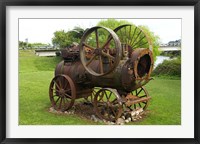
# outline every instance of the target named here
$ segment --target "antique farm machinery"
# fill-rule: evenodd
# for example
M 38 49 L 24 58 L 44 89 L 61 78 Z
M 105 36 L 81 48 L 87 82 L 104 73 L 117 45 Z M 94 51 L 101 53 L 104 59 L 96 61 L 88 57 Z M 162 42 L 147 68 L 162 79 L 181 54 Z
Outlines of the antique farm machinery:
M 101 26 L 97 26 L 90 28 L 84 34 L 79 45 L 68 48 L 62 51 L 63 60 L 56 66 L 55 75 L 50 84 L 49 91 L 49 95 L 52 106 L 57 110 L 63 111 L 67 111 L 73 106 L 76 99 L 83 98 L 88 99 L 90 98 L 97 116 L 108 121 L 116 121 L 121 116 L 124 111 L 130 111 L 140 107 L 146 109 L 151 98 L 144 86 L 147 83 L 151 80 L 150 75 L 153 68 L 152 44 L 149 38 L 142 29 L 133 25 L 125 24 L 127 25 L 122 25 L 113 30 Z

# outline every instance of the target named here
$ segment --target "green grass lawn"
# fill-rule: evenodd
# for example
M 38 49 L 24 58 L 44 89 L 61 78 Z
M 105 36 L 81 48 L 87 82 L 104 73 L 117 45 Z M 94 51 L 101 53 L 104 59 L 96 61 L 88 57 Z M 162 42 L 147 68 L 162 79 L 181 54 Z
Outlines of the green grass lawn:
M 54 70 L 56 65 L 61 59 L 57 57 L 39 57 L 35 56 L 33 51 L 20 51 L 19 54 L 19 124 L 22 125 L 91 125 L 102 124 L 100 123 L 96 123 L 92 121 L 85 118 L 74 115 L 69 115 L 55 114 L 48 112 L 49 107 L 51 106 L 48 93 L 49 85 L 51 80 L 54 76 Z M 176 80 L 163 78 L 156 78 L 155 76 L 155 80 L 150 81 L 146 86 L 149 93 L 152 98 L 150 104 L 148 108 L 148 112 L 147 116 L 138 122 L 132 122 L 128 124 L 135 125 L 181 125 L 181 80 L 177 79 Z

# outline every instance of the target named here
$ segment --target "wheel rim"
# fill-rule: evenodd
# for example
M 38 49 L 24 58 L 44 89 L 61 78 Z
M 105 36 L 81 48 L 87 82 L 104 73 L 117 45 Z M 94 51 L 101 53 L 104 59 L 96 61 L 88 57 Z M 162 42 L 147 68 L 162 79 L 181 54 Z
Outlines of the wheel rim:
M 122 112 L 122 103 L 120 102 L 120 98 L 118 93 L 114 90 L 113 89 L 105 88 L 106 89 L 102 89 L 97 92 L 94 98 L 94 105 L 96 113 L 99 118 L 104 119 L 108 121 L 115 121 L 121 116 Z
M 131 92 L 131 94 L 138 97 L 139 98 L 149 97 L 149 95 L 145 87 L 141 87 Z M 149 104 L 149 100 L 146 101 L 137 103 L 127 107 L 130 108 L 128 109 L 134 110 L 138 108 L 143 108 L 141 109 L 146 110 Z
M 152 44 L 150 39 L 146 33 L 140 28 L 134 25 L 129 24 L 123 25 L 122 25 L 118 27 L 115 29 L 114 30 L 118 36 L 123 46 L 125 44 L 129 46 L 133 49 L 138 48 L 149 48 L 152 52 Z
M 75 100 L 76 94 L 75 86 L 73 82 L 69 76 L 63 75 L 58 75 L 54 77 L 50 84 L 49 91 L 49 95 L 52 107 L 57 110 L 60 111 L 65 111 L 69 109 L 73 106 Z
M 81 40 L 80 47 L 80 58 L 83 65 L 87 71 L 91 74 L 95 76 L 102 76 L 111 73 L 117 66 L 118 65 L 121 58 L 121 44 L 118 37 L 115 33 L 115 32 L 108 28 L 97 26 L 92 28 L 85 32 L 85 33 Z

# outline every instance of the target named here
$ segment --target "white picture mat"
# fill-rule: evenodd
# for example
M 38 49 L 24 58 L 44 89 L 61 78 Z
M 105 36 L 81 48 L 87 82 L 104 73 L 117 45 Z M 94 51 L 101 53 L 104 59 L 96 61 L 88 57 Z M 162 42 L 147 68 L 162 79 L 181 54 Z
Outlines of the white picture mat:
M 77 6 L 69 7 L 46 7 L 40 6 L 36 7 L 24 6 L 7 6 L 6 9 L 6 95 L 6 137 L 9 138 L 99 138 L 172 138 L 194 138 L 194 6 L 162 6 L 157 7 L 137 6 L 124 6 L 120 7 L 114 6 L 100 7 L 83 7 Z M 18 109 L 19 100 L 18 95 L 19 91 L 18 78 L 18 18 L 182 18 L 182 52 L 181 50 L 182 57 L 182 66 L 181 89 L 181 125 L 174 126 L 172 125 L 145 125 L 137 126 L 133 125 L 123 126 L 86 126 L 82 125 L 74 126 L 68 126 L 62 125 L 58 126 L 54 125 L 42 126 L 37 125 L 29 126 L 31 125 L 24 126 L 18 125 L 19 114 Z

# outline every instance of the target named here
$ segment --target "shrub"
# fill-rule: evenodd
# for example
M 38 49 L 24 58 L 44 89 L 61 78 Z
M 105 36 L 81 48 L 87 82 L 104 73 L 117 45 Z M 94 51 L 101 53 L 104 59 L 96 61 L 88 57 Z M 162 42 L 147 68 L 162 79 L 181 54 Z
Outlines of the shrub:
M 164 63 L 159 64 L 152 73 L 152 76 L 167 76 L 171 77 L 172 76 L 181 77 L 181 58 L 179 57 L 176 58 L 171 60 L 166 60 L 162 62 Z
M 164 51 L 163 53 L 162 51 L 160 55 L 165 56 L 169 56 L 170 58 L 179 57 L 181 56 L 181 51 Z

